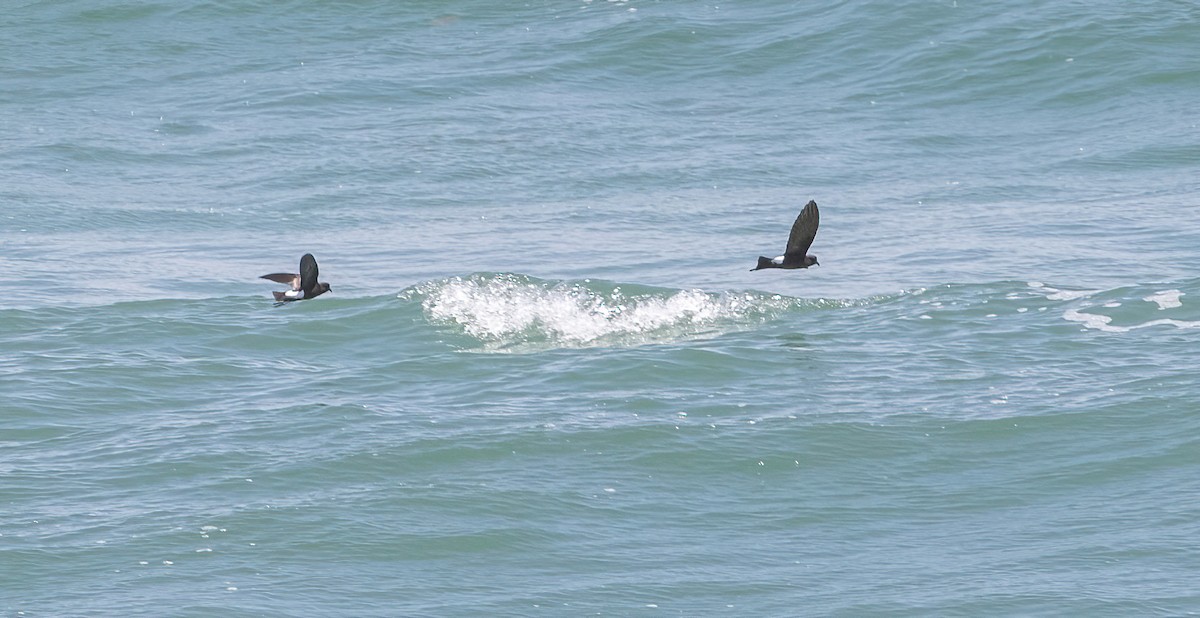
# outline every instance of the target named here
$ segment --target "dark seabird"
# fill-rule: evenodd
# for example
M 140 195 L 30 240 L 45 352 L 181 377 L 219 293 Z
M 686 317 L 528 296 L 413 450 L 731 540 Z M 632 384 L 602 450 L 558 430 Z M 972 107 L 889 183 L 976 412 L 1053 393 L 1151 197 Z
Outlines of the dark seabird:
M 802 269 L 819 264 L 817 256 L 806 254 L 814 240 L 819 224 L 819 211 L 815 201 L 809 201 L 803 209 L 793 224 L 784 254 L 775 258 L 759 257 L 757 266 L 750 271 L 769 268 Z
M 305 254 L 300 261 L 300 274 L 290 273 L 277 273 L 264 275 L 260 278 L 290 285 L 292 289 L 284 292 L 273 291 L 275 301 L 282 302 L 311 299 L 331 290 L 329 283 L 318 283 L 318 265 L 312 254 Z

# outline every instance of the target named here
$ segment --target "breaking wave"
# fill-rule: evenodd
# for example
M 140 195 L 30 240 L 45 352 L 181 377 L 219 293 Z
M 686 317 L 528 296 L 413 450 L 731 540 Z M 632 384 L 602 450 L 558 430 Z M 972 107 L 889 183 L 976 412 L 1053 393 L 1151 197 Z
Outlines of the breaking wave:
M 622 347 L 711 337 L 752 327 L 790 310 L 845 305 L 842 301 L 806 300 L 748 291 L 705 292 L 697 289 L 677 290 L 590 280 L 576 281 L 550 281 L 517 274 L 477 274 L 422 283 L 399 293 L 401 298 L 419 302 L 430 324 L 458 332 L 477 342 L 476 346 L 467 341 L 465 347 L 480 347 L 493 351 L 533 351 L 541 349 L 604 346 Z

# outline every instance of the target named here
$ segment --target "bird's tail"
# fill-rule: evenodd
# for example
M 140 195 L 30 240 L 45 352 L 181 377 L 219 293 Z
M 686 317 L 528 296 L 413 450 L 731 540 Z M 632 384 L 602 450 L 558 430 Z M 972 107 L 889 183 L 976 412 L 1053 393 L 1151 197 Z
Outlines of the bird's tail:
M 758 262 L 756 268 L 750 270 L 753 271 L 761 269 L 773 267 L 773 264 L 771 258 L 760 256 L 758 258 Z
M 278 302 L 283 302 L 288 300 L 284 292 L 277 291 L 273 291 L 274 298 Z

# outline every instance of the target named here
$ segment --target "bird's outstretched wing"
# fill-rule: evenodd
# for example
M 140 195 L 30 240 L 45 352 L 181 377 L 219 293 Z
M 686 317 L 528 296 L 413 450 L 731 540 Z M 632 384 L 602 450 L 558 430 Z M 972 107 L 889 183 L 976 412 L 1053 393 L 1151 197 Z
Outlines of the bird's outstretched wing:
M 301 258 L 300 265 L 300 284 L 299 289 L 303 290 L 307 293 L 312 291 L 316 287 L 318 280 L 318 266 L 316 261 L 312 254 L 306 254 Z
M 796 255 L 802 257 L 806 255 L 815 238 L 819 224 L 819 211 L 815 201 L 809 201 L 798 216 L 792 227 L 784 255 L 791 256 Z
M 259 278 L 266 279 L 291 286 L 293 290 L 301 289 L 300 284 L 301 280 L 300 275 L 293 273 L 274 273 L 272 274 L 264 275 Z

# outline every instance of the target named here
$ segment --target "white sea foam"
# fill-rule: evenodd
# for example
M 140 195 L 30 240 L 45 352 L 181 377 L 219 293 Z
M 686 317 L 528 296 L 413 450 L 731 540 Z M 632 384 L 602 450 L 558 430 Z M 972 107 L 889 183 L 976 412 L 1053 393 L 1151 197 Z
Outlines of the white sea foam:
M 1099 290 L 1055 290 L 1052 288 L 1045 288 L 1046 292 L 1051 292 L 1045 297 L 1049 300 L 1058 301 L 1069 301 L 1089 297 L 1099 292 Z
M 708 293 L 698 290 L 667 291 L 639 294 L 626 294 L 619 288 L 601 292 L 589 285 L 544 282 L 514 275 L 497 275 L 450 279 L 422 286 L 418 291 L 423 296 L 422 307 L 432 322 L 457 325 L 467 334 L 494 348 L 528 345 L 536 347 L 575 347 L 593 345 L 623 345 L 662 342 L 732 330 L 751 319 L 794 304 L 794 299 L 774 299 L 749 293 Z
M 1036 290 L 1040 293 L 1044 294 L 1048 300 L 1057 301 L 1070 301 L 1088 297 L 1100 292 L 1100 290 L 1062 290 L 1048 286 L 1041 282 L 1035 281 L 1029 281 L 1027 286 Z
M 1181 307 L 1182 303 L 1180 299 L 1184 293 L 1176 289 L 1171 289 L 1157 292 L 1142 299 L 1148 302 L 1155 302 L 1158 306 L 1159 310 Z
M 1182 329 L 1200 328 L 1200 321 L 1193 321 L 1174 319 L 1155 319 L 1127 325 L 1114 325 L 1112 317 L 1101 312 L 1106 309 L 1115 309 L 1123 306 L 1122 298 L 1115 299 L 1110 297 L 1121 293 L 1120 289 L 1106 291 L 1100 290 L 1060 290 L 1032 280 L 1027 285 L 1046 295 L 1047 300 L 1067 302 L 1071 303 L 1071 307 L 1063 311 L 1063 318 L 1072 322 L 1080 323 L 1084 328 L 1114 333 L 1124 333 L 1143 328 L 1158 326 L 1171 326 Z M 1159 310 L 1178 308 L 1183 305 L 1181 298 L 1185 293 L 1176 289 L 1167 289 L 1143 296 L 1142 300 L 1156 304 Z M 1094 296 L 1101 297 L 1090 300 Z
M 1124 332 L 1123 328 L 1109 326 L 1112 318 L 1106 315 L 1094 314 L 1068 309 L 1062 314 L 1065 320 L 1082 323 L 1085 327 L 1108 332 Z
M 1112 318 L 1104 315 L 1088 313 L 1083 311 L 1067 310 L 1062 316 L 1069 321 L 1080 322 L 1086 328 L 1114 333 L 1124 333 L 1139 329 L 1156 326 L 1173 326 L 1180 329 L 1200 328 L 1200 321 L 1192 321 L 1172 319 L 1158 319 L 1127 326 L 1111 325 Z

